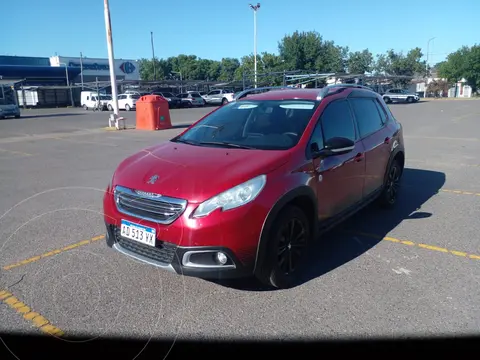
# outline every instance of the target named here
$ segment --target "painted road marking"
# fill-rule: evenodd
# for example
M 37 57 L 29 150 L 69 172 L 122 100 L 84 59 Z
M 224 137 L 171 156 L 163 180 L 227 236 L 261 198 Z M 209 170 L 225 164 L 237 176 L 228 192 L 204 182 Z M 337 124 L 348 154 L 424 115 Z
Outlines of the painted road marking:
M 446 248 L 420 243 L 416 243 L 408 240 L 403 240 L 391 237 L 382 237 L 378 235 L 374 234 L 354 231 L 344 230 L 344 232 L 360 236 L 363 236 L 382 240 L 401 244 L 409 246 L 414 246 L 429 250 L 434 251 L 451 254 L 457 256 L 467 258 L 474 260 L 480 260 L 480 256 L 460 251 L 446 249 Z
M 44 258 L 59 254 L 63 252 L 71 250 L 94 242 L 105 238 L 105 235 L 101 235 L 92 238 L 88 240 L 84 240 L 64 247 L 59 249 L 57 249 L 44 253 L 40 255 L 29 258 L 13 264 L 8 265 L 3 267 L 3 270 L 10 270 L 17 267 L 35 262 L 40 260 Z
M 14 310 L 25 319 L 29 321 L 33 325 L 38 328 L 45 333 L 59 337 L 61 337 L 65 334 L 62 330 L 55 326 L 47 319 L 39 313 L 34 311 L 27 305 L 21 301 L 10 292 L 5 290 L 0 290 L 0 300 Z
M 78 144 L 97 145 L 101 145 L 113 147 L 118 147 L 118 145 L 114 144 L 106 143 L 102 141 L 103 142 L 95 142 L 80 140 L 75 140 L 59 137 L 53 137 L 50 139 L 60 140 L 64 141 Z
M 19 151 L 8 150 L 6 149 L 0 148 L 0 152 L 5 152 L 9 154 L 25 156 L 33 156 L 33 154 L 23 152 Z
M 471 195 L 480 196 L 480 193 L 468 191 L 457 190 L 445 189 L 440 189 L 439 191 L 441 192 L 452 193 L 466 195 Z
M 406 160 L 408 164 L 408 162 L 420 163 L 424 164 L 428 166 L 447 166 L 449 165 L 467 167 L 471 167 L 480 168 L 480 164 L 470 164 L 462 163 L 442 162 L 430 161 L 419 159 L 410 159 L 410 158 Z

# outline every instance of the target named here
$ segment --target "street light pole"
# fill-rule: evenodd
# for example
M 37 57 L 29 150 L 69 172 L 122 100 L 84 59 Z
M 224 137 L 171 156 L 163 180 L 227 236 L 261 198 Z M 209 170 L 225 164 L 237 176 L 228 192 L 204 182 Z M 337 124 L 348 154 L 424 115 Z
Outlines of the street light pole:
M 154 81 L 158 80 L 157 79 L 156 70 L 155 56 L 154 47 L 154 43 L 153 32 L 151 32 L 151 41 L 152 53 L 154 76 Z
M 254 87 L 257 88 L 257 12 L 260 7 L 260 3 L 256 3 L 258 4 L 256 5 L 249 4 L 250 8 L 254 11 Z
M 427 97 L 427 93 L 428 71 L 429 51 L 429 46 L 430 42 L 436 38 L 437 37 L 433 37 L 429 39 L 427 43 L 426 63 L 425 68 L 425 98 Z
M 110 77 L 111 83 L 112 92 L 113 108 L 114 112 L 113 117 L 116 122 L 118 115 L 118 105 L 117 90 L 115 70 L 114 55 L 111 24 L 109 5 L 109 0 L 104 0 L 104 13 L 106 30 L 107 46 L 109 62 Z
M 81 76 L 81 86 L 83 92 L 84 89 L 84 84 L 83 67 L 83 55 L 81 51 L 80 53 L 80 60 Z
M 60 65 L 64 65 L 65 69 L 66 77 L 67 87 L 69 87 L 70 93 L 71 106 L 74 107 L 74 102 L 73 98 L 72 89 L 70 85 L 68 70 L 67 64 L 65 63 L 59 63 Z

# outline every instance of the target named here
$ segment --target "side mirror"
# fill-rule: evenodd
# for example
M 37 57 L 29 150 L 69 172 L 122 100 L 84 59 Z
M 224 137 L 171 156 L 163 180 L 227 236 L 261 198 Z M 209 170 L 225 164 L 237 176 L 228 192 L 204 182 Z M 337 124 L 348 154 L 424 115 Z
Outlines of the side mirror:
M 350 152 L 354 150 L 355 145 L 353 141 L 349 139 L 340 137 L 336 137 L 328 140 L 325 144 L 323 149 L 319 149 L 318 144 L 313 142 L 311 145 L 311 150 L 313 158 L 322 157 L 326 157 L 345 154 Z

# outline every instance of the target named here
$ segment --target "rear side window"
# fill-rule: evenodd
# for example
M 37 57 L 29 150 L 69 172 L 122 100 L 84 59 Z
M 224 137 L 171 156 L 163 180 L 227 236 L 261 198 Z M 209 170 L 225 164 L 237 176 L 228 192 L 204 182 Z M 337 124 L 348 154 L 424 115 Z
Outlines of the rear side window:
M 360 138 L 367 136 L 381 129 L 384 124 L 381 117 L 376 105 L 372 99 L 362 98 L 355 99 L 351 99 L 350 101 L 359 128 Z
M 338 100 L 329 104 L 323 112 L 320 119 L 322 125 L 323 137 L 325 143 L 329 140 L 336 137 L 343 137 L 355 141 L 356 137 L 354 124 L 350 108 L 348 102 L 345 100 Z
M 374 101 L 375 105 L 376 105 L 380 115 L 381 119 L 384 125 L 388 120 L 388 117 L 386 112 L 384 108 L 377 99 L 377 100 Z

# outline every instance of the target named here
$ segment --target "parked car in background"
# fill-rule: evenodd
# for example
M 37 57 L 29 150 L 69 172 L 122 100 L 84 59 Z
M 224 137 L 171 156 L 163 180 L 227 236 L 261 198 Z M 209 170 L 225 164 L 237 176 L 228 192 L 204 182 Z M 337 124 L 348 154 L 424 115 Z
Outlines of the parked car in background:
M 153 92 L 150 94 L 161 96 L 167 100 L 169 104 L 169 108 L 175 108 L 180 107 L 181 103 L 181 99 L 179 98 L 175 95 L 169 92 Z
M 109 95 L 100 94 L 95 91 L 82 91 L 81 94 L 81 106 L 86 110 L 93 109 L 97 107 L 108 106 L 109 101 L 113 98 Z
M 136 108 L 136 104 L 137 100 L 142 96 L 138 94 L 124 93 L 117 96 L 119 110 L 124 110 L 128 111 L 135 110 Z M 108 110 L 113 111 L 113 100 L 110 100 L 107 105 L 108 109 Z
M 308 264 L 305 257 L 311 244 L 318 236 L 374 201 L 385 207 L 395 206 L 405 162 L 403 130 L 379 94 L 358 85 L 339 84 L 319 89 L 299 89 L 275 90 L 242 98 L 242 94 L 234 101 L 211 112 L 173 139 L 134 154 L 119 165 L 105 191 L 103 203 L 107 245 L 132 258 L 183 275 L 217 279 L 255 276 L 266 285 L 275 288 L 287 288 L 297 284 L 299 271 Z
M 418 102 L 420 98 L 419 97 L 418 95 L 407 90 L 403 89 L 389 89 L 383 94 L 383 98 L 386 103 L 397 102 L 406 102 L 411 103 Z
M 216 89 L 211 91 L 204 96 L 204 98 L 207 104 L 212 105 L 223 105 L 233 101 L 234 92 L 227 90 Z
M 203 105 L 205 106 L 206 105 L 206 101 L 205 100 L 204 95 L 201 94 L 206 92 L 192 91 L 187 91 L 187 93 L 192 94 L 197 94 L 201 96 L 199 97 L 201 97 L 203 101 Z
M 191 93 L 183 93 L 178 95 L 178 96 L 181 100 L 182 107 L 186 107 L 203 106 L 205 105 L 205 102 L 198 92 L 193 92 Z

